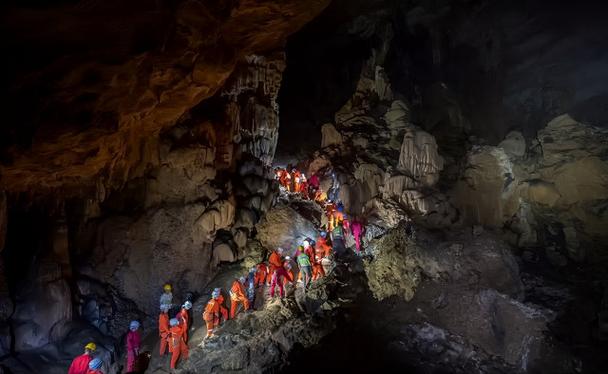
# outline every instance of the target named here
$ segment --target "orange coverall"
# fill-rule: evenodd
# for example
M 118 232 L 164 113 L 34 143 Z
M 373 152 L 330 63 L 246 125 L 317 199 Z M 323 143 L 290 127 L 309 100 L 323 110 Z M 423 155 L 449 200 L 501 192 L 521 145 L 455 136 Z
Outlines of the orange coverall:
M 180 312 L 177 317 L 178 317 L 179 322 L 184 324 L 184 339 L 187 343 L 188 339 L 188 335 L 189 317 L 188 312 L 185 308 L 181 308 Z
M 227 309 L 223 305 L 224 299 L 221 294 L 217 299 L 211 299 L 208 303 L 203 314 L 203 318 L 206 323 L 207 329 L 207 333 L 206 337 L 211 336 L 216 328 L 220 325 L 221 319 L 222 317 L 225 322 L 228 318 L 228 313 Z
M 160 347 L 160 354 L 162 357 L 165 353 L 167 348 L 169 335 L 169 318 L 168 313 L 161 313 L 159 316 L 159 325 Z
M 171 327 L 169 331 L 169 350 L 172 354 L 171 361 L 171 369 L 175 369 L 175 366 L 180 356 L 184 359 L 188 359 L 189 352 L 188 347 L 183 337 L 184 332 L 183 330 L 187 327 L 183 324 L 179 324 L 179 325 Z
M 254 281 L 255 288 L 262 285 L 267 284 L 270 282 L 270 276 L 267 265 L 265 263 L 261 263 L 257 265 Z
M 230 317 L 232 320 L 235 316 L 238 308 L 238 304 L 242 303 L 244 310 L 249 310 L 249 302 L 243 285 L 238 281 L 240 280 L 235 280 L 231 288 L 230 292 L 231 300 Z

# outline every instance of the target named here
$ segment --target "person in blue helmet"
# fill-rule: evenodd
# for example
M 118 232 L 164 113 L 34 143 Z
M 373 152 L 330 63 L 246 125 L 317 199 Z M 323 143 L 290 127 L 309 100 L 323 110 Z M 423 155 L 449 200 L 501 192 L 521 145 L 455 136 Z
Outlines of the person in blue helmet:
M 94 358 L 89 362 L 87 374 L 103 374 L 101 370 L 101 369 L 103 365 L 103 361 L 99 358 Z

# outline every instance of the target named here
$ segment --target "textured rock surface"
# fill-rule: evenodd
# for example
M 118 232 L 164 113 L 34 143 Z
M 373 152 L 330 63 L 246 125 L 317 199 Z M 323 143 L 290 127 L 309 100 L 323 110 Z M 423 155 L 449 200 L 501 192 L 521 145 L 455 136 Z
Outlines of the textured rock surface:
M 119 2 L 93 2 L 85 6 L 65 6 L 60 9 L 10 9 L 12 35 L 22 35 L 9 45 L 18 48 L 19 43 L 40 43 L 46 59 L 38 59 L 37 65 L 49 64 L 37 77 L 35 83 L 44 79 L 54 83 L 43 99 L 32 93 L 36 83 L 24 84 L 17 80 L 30 73 L 25 66 L 18 67 L 19 74 L 10 90 L 15 98 L 30 98 L 46 112 L 26 127 L 30 132 L 8 131 L 8 141 L 30 136 L 34 138 L 27 153 L 8 150 L 13 163 L 2 166 L 2 184 L 12 191 L 47 191 L 61 188 L 68 193 L 79 193 L 76 187 L 100 190 L 101 186 L 107 191 L 123 185 L 127 180 L 141 175 L 148 163 L 155 164 L 155 149 L 159 133 L 173 126 L 188 110 L 216 93 L 231 75 L 238 63 L 248 55 L 281 47 L 287 36 L 297 30 L 327 5 L 328 1 L 292 1 L 276 4 L 271 1 L 249 0 L 235 4 L 222 2 L 211 4 L 198 1 L 185 1 L 177 3 L 173 12 L 163 7 L 162 2 L 153 5 L 142 2 L 126 5 Z M 119 55 L 103 42 L 96 52 L 102 56 L 114 54 L 113 60 L 95 58 L 73 36 L 83 31 L 90 40 L 116 40 L 112 37 L 120 34 L 125 43 Z M 61 15 L 65 29 L 50 29 L 31 38 L 26 32 L 36 18 L 52 14 Z M 70 115 L 74 125 L 65 127 L 61 118 L 74 105 L 82 105 L 81 117 Z M 141 50 L 142 45 L 137 45 L 137 34 L 154 27 L 155 31 L 146 41 L 142 36 L 143 45 L 150 45 L 154 50 Z M 52 50 L 61 40 L 73 54 L 64 60 Z M 91 23 L 104 24 L 107 14 L 119 15 L 110 27 L 91 27 Z M 140 22 L 133 22 L 132 13 L 138 14 Z M 124 38 L 130 31 L 132 38 Z
M 556 245 L 576 260 L 599 255 L 608 231 L 608 219 L 604 208 L 608 194 L 608 164 L 605 159 L 608 134 L 605 130 L 577 122 L 567 114 L 556 118 L 538 133 L 538 141 L 526 151 L 532 156 L 521 160 L 522 151 L 518 154 L 510 153 L 502 147 L 484 147 L 474 148 L 468 157 L 467 166 L 463 177 L 449 194 L 453 199 L 453 204 L 459 207 L 465 222 L 486 224 L 497 227 L 507 224 L 518 236 L 517 243 L 523 246 L 538 244 Z M 547 235 L 547 231 L 556 233 Z
M 293 209 L 292 207 L 285 205 L 277 205 L 268 212 L 256 227 L 257 233 L 256 237 L 268 250 L 273 250 L 278 247 L 282 247 L 286 249 L 292 249 L 301 240 L 307 237 L 316 238 L 316 229 L 312 222 Z

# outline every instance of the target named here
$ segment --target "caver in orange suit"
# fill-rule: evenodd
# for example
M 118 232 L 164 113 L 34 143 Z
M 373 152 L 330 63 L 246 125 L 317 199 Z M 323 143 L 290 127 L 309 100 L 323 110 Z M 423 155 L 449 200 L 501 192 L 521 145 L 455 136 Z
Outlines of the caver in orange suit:
M 283 169 L 279 178 L 279 181 L 281 185 L 289 191 L 291 190 L 291 176 L 289 172 L 287 170 Z
M 293 192 L 297 192 L 296 193 L 301 191 L 301 173 L 298 171 L 296 170 L 292 172 L 292 178 L 294 185 L 294 187 Z
M 336 210 L 337 211 L 333 211 L 333 212 L 329 218 L 329 229 L 330 231 L 334 229 L 337 225 L 342 223 L 344 221 L 344 217 L 343 213 Z
M 169 331 L 169 350 L 172 354 L 171 361 L 171 369 L 174 369 L 179 358 L 186 359 L 188 358 L 189 354 L 188 346 L 184 340 L 183 336 L 186 326 L 182 324 L 178 324 L 171 327 Z
M 225 322 L 228 318 L 228 313 L 227 309 L 223 305 L 224 299 L 222 295 L 217 296 L 217 297 L 210 299 L 207 305 L 203 314 L 203 319 L 205 320 L 207 328 L 207 338 L 211 336 L 216 328 L 220 325 L 222 317 Z
M 244 286 L 238 279 L 234 281 L 230 291 L 231 300 L 230 317 L 232 320 L 235 316 L 238 308 L 238 304 L 242 303 L 244 311 L 249 309 L 249 302 L 245 290 Z
M 323 236 L 319 236 L 316 241 L 315 248 L 315 255 L 321 257 L 321 258 L 328 257 L 331 253 L 331 246 L 327 243 L 327 239 L 322 237 Z
M 269 261 L 270 272 L 271 274 L 278 269 L 283 267 L 283 261 L 280 254 L 276 251 L 273 251 L 271 255 L 270 254 L 268 263 Z
M 188 333 L 189 319 L 188 310 L 182 307 L 177 317 L 184 326 L 184 339 L 187 343 L 188 339 Z
M 160 347 L 160 354 L 162 357 L 165 353 L 167 348 L 169 335 L 169 318 L 168 313 L 162 312 L 159 316 L 159 325 Z
M 254 283 L 255 287 L 262 286 L 266 284 L 270 283 L 270 276 L 267 265 L 266 264 L 262 262 L 262 263 L 258 264 L 256 270 L 255 278 L 254 279 Z

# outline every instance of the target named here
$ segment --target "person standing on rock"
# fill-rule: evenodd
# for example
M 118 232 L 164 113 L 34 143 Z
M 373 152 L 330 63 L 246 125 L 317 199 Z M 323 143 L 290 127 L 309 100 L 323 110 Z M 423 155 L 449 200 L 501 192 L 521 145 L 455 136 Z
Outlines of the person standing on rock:
M 255 287 L 264 286 L 264 285 L 268 285 L 270 284 L 271 276 L 267 264 L 264 262 L 262 262 L 257 265 L 256 269 L 255 278 Z
M 188 327 L 190 326 L 189 321 L 189 311 L 192 307 L 192 303 L 190 301 L 186 301 L 182 306 L 180 310 L 180 311 L 176 317 L 180 322 L 180 324 L 184 326 L 184 339 L 187 343 L 188 339 Z
M 342 224 L 338 223 L 331 232 L 332 248 L 337 257 L 341 257 L 346 251 L 344 240 L 344 230 Z
M 351 227 L 352 234 L 354 238 L 357 254 L 361 255 L 361 238 L 365 230 L 363 223 L 356 217 L 352 222 Z
M 93 360 L 92 356 L 96 349 L 96 344 L 90 341 L 84 348 L 84 353 L 73 360 L 68 370 L 68 374 L 86 374 L 89 368 L 89 363 Z
M 205 339 L 211 338 L 214 334 L 215 329 L 219 326 L 221 322 L 221 317 L 225 322 L 228 318 L 228 313 L 227 309 L 223 305 L 224 299 L 221 293 L 221 288 L 215 288 L 212 293 L 211 298 L 205 308 L 203 315 L 203 320 L 205 321 L 207 328 L 207 333 Z
M 173 299 L 172 290 L 172 286 L 168 283 L 163 286 L 163 292 L 160 297 L 160 307 L 162 310 L 165 306 L 169 312 L 173 306 L 173 304 L 172 297 Z
M 87 369 L 86 374 L 103 374 L 101 370 L 101 369 L 103 365 L 103 361 L 99 358 L 95 358 L 90 361 Z
M 161 308 L 161 312 L 159 316 L 159 326 L 160 348 L 160 356 L 165 355 L 168 344 L 169 334 L 169 317 L 168 312 L 169 312 L 168 308 L 164 307 L 165 308 Z
M 245 311 L 249 309 L 249 301 L 246 295 L 245 286 L 245 277 L 241 277 L 233 282 L 230 292 L 231 303 L 230 314 L 230 318 L 233 319 L 235 318 L 239 305 L 242 304 Z
M 283 248 L 277 248 L 277 250 L 272 253 L 269 259 L 270 269 L 272 273 L 272 278 L 270 290 L 270 296 L 272 299 L 275 295 L 275 291 L 277 284 L 279 287 L 279 292 L 282 299 L 285 295 L 284 282 L 285 279 L 289 279 L 289 275 L 286 271 L 283 264 L 282 258 L 283 252 Z
M 170 365 L 171 369 L 175 369 L 176 364 L 181 355 L 183 359 L 187 359 L 189 355 L 188 347 L 183 337 L 184 333 L 185 326 L 180 324 L 178 319 L 174 318 L 170 320 L 169 351 L 172 353 Z
M 305 291 L 308 287 L 312 278 L 312 265 L 309 256 L 305 251 L 304 247 L 300 246 L 297 251 L 296 258 L 303 280 L 304 287 Z
M 137 357 L 141 346 L 141 337 L 139 331 L 140 323 L 134 320 L 130 322 L 129 331 L 126 338 L 127 348 L 127 372 L 134 371 Z

